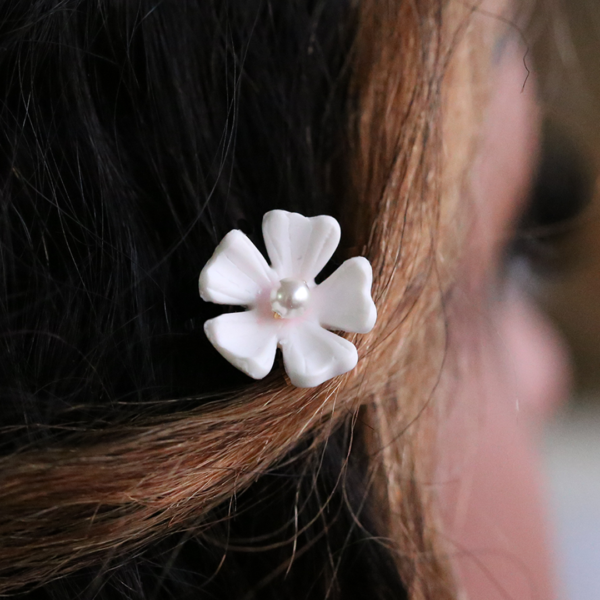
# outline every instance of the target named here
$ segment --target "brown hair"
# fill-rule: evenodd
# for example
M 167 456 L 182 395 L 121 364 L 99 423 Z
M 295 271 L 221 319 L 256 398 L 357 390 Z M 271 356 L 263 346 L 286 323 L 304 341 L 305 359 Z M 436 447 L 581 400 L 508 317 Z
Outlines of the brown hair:
M 439 408 L 431 401 L 443 362 L 446 339 L 443 303 L 449 277 L 436 269 L 436 254 L 440 247 L 440 168 L 442 84 L 451 50 L 467 21 L 469 9 L 459 9 L 445 25 L 449 10 L 438 1 L 400 2 L 365 0 L 359 4 L 351 52 L 349 97 L 354 101 L 346 122 L 348 151 L 344 157 L 344 205 L 338 208 L 348 254 L 362 254 L 370 259 L 374 273 L 373 294 L 380 316 L 372 334 L 350 337 L 360 350 L 358 368 L 315 389 L 294 388 L 278 373 L 193 407 L 151 417 L 136 416 L 100 427 L 80 427 L 68 437 L 39 448 L 25 446 L 0 458 L 0 593 L 7 593 L 28 585 L 39 585 L 113 557 L 136 552 L 176 531 L 208 527 L 213 509 L 233 499 L 307 440 L 301 456 L 317 452 L 341 423 L 352 422 L 355 436 L 365 442 L 367 486 L 379 509 L 378 531 L 387 533 L 381 543 L 391 550 L 410 598 L 454 598 L 453 578 L 436 533 L 439 527 L 433 488 L 423 485 L 434 473 L 435 425 Z M 454 253 L 461 241 L 455 240 L 444 249 Z M 280 573 L 291 567 L 290 563 L 279 566 Z

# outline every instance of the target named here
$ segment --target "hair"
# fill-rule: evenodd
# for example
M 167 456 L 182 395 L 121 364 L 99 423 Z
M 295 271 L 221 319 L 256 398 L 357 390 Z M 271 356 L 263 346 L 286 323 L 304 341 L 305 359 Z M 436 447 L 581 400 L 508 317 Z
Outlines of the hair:
M 441 87 L 449 52 L 441 0 L 284 0 L 96 0 L 6 0 L 0 4 L 0 300 L 1 304 L 0 385 L 0 593 L 39 598 L 345 598 L 454 598 L 454 582 L 438 538 L 433 491 L 423 484 L 431 470 L 436 408 L 431 402 L 444 350 L 443 287 L 434 265 L 440 209 L 438 201 Z M 227 363 L 205 339 L 202 323 L 224 310 L 199 300 L 197 276 L 225 232 L 240 228 L 264 251 L 259 225 L 265 212 L 277 208 L 338 217 L 344 237 L 330 268 L 358 253 L 372 261 L 379 321 L 371 335 L 348 336 L 359 348 L 359 367 L 312 390 L 288 385 L 280 363 L 266 379 L 254 383 Z

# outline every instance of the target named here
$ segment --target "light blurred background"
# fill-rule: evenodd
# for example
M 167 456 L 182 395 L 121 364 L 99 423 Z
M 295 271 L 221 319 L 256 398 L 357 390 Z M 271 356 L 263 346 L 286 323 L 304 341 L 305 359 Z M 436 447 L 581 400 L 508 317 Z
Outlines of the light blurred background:
M 544 439 L 544 456 L 550 490 L 551 512 L 554 518 L 558 563 L 563 598 L 569 600 L 600 600 L 600 0 L 542 0 L 527 36 L 546 118 L 545 137 L 545 185 L 542 191 L 548 198 L 548 208 L 541 220 L 548 223 L 541 240 L 533 241 L 537 275 L 532 278 L 532 288 L 551 318 L 563 333 L 572 351 L 575 387 L 571 401 L 559 410 L 547 427 Z

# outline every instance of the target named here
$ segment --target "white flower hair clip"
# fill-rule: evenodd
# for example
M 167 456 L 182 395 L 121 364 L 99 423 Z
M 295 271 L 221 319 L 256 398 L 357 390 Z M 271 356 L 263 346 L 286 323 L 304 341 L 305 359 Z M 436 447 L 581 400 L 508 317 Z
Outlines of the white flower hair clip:
M 355 368 L 358 358 L 356 348 L 351 342 L 333 333 L 329 329 L 358 333 L 368 333 L 375 326 L 377 311 L 371 296 L 372 270 L 369 261 L 363 257 L 355 257 L 345 261 L 335 272 L 318 286 L 314 280 L 330 259 L 340 241 L 340 228 L 338 222 L 330 216 L 307 217 L 281 210 L 272 210 L 263 216 L 262 230 L 271 266 L 245 234 L 238 230 L 231 230 L 222 240 L 200 274 L 199 283 L 200 294 L 203 300 L 220 304 L 243 306 L 249 309 L 243 312 L 228 313 L 206 321 L 204 328 L 208 338 L 214 346 L 229 362 L 252 378 L 261 379 L 271 371 L 278 346 L 282 350 L 284 366 L 292 384 L 298 387 L 313 387 Z

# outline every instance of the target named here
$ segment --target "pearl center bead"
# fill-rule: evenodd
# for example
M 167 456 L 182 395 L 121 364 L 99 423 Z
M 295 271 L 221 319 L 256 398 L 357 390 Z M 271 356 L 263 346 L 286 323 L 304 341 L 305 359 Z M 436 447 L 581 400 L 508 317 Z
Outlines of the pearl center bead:
M 297 317 L 303 314 L 310 301 L 311 293 L 309 288 L 303 280 L 285 278 L 281 280 L 278 287 L 273 290 L 270 297 L 271 303 L 271 307 L 276 317 L 287 318 Z

